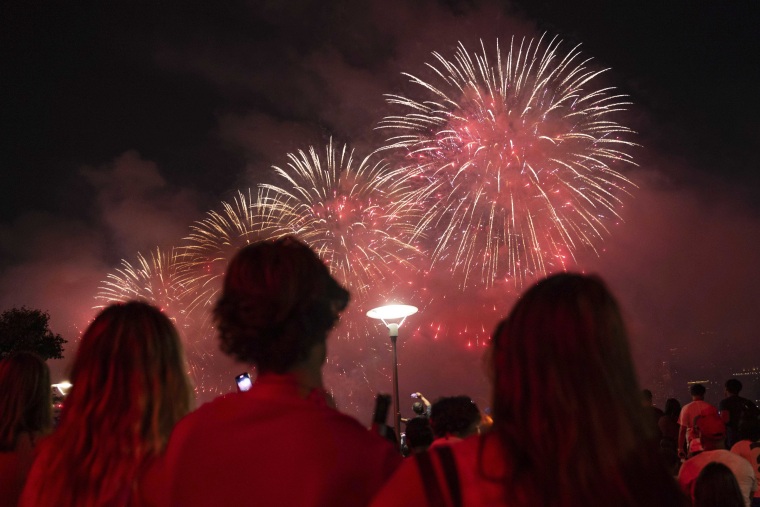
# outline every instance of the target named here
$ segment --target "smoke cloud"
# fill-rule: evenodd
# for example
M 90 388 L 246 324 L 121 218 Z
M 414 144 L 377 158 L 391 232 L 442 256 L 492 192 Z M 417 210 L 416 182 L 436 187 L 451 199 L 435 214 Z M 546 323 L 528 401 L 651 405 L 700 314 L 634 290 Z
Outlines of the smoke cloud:
M 123 258 L 132 261 L 137 253 L 181 244 L 192 223 L 235 192 L 271 180 L 271 165 L 284 165 L 287 153 L 314 145 L 320 150 L 331 136 L 339 143 L 349 142 L 362 157 L 378 147 L 383 134 L 374 129 L 388 110 L 383 94 L 404 92 L 409 79 L 400 73 L 424 74 L 433 50 L 450 55 L 459 40 L 472 50 L 493 47 L 497 36 L 505 47 L 513 37 L 540 36 L 543 31 L 514 10 L 491 2 L 369 2 L 333 6 L 318 2 L 270 2 L 236 3 L 237 24 L 226 18 L 220 27 L 199 17 L 191 31 L 174 16 L 167 16 L 166 32 L 146 41 L 147 71 L 204 90 L 207 104 L 186 103 L 184 108 L 208 107 L 209 123 L 193 128 L 183 152 L 143 158 L 139 142 L 103 157 L 81 154 L 91 164 L 71 167 L 81 195 L 71 197 L 86 204 L 84 213 L 40 211 L 31 206 L 0 226 L 0 308 L 25 305 L 51 312 L 51 328 L 67 337 L 66 359 L 53 364 L 55 380 L 62 378 L 76 350 L 77 337 L 94 315 L 98 286 Z M 694 168 L 696 159 L 665 152 L 668 139 L 682 125 L 634 103 L 626 121 L 639 131 L 638 167 L 626 173 L 638 187 L 625 199 L 621 222 L 613 225 L 598 254 L 581 250 L 571 270 L 601 274 L 619 298 L 630 329 L 632 348 L 643 386 L 651 388 L 659 405 L 667 395 L 686 400 L 685 382 L 704 375 L 721 382 L 736 369 L 752 367 L 760 319 L 760 270 L 756 261 L 760 224 L 758 211 L 741 198 L 749 193 L 717 167 L 709 171 Z M 427 279 L 429 297 L 415 302 L 422 312 L 410 318 L 398 343 L 403 415 L 412 415 L 402 398 L 418 390 L 431 399 L 445 395 L 470 394 L 482 408 L 490 405 L 487 377 L 482 358 L 492 328 L 508 313 L 518 293 L 512 287 L 462 295 L 440 274 Z M 349 339 L 339 329 L 330 344 L 331 359 L 325 370 L 340 405 L 367 423 L 375 393 L 390 390 L 390 351 L 385 331 L 369 321 L 365 330 Z M 219 166 L 213 162 L 232 153 L 239 158 L 235 173 L 217 179 L 236 182 L 233 188 L 202 188 L 176 167 L 188 159 L 212 160 L 202 171 L 216 176 Z M 658 104 L 647 84 L 617 73 L 614 67 L 604 77 L 624 91 L 638 90 L 649 105 Z M 220 357 L 219 382 L 234 366 Z M 220 390 L 234 388 L 231 378 Z

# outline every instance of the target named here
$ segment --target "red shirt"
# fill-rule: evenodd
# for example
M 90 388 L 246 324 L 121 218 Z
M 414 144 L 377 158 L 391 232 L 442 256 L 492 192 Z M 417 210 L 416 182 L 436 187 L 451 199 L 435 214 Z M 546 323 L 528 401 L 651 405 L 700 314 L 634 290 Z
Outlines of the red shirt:
M 19 500 L 25 482 L 33 461 L 35 450 L 34 448 L 35 444 L 34 437 L 28 433 L 21 433 L 18 438 L 15 451 L 9 452 L 0 452 L 0 506 L 15 506 Z
M 233 505 L 282 506 L 365 506 L 403 460 L 389 442 L 370 432 L 355 420 L 331 408 L 319 396 L 300 397 L 294 377 L 268 374 L 260 377 L 249 391 L 242 393 L 231 393 L 204 405 L 181 421 L 174 430 L 165 457 L 171 506 Z

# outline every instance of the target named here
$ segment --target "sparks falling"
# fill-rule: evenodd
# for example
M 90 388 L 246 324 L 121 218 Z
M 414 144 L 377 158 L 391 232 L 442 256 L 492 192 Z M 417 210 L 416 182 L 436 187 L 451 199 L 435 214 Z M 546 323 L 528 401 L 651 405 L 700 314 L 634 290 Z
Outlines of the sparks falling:
M 190 290 L 184 280 L 188 272 L 184 260 L 186 255 L 181 248 L 173 248 L 167 252 L 157 248 L 147 258 L 141 253 L 136 254 L 137 261 L 133 264 L 126 260 L 122 260 L 119 268 L 113 273 L 108 274 L 106 280 L 102 283 L 96 298 L 105 304 L 116 302 L 124 302 L 136 299 L 148 301 L 169 315 L 177 323 L 177 319 L 189 315 L 187 302 Z
M 618 216 L 621 192 L 634 185 L 617 170 L 617 166 L 634 163 L 627 151 L 635 144 L 626 139 L 633 132 L 612 119 L 630 102 L 610 89 L 593 86 L 602 70 L 594 70 L 575 47 L 564 55 L 556 38 L 547 43 L 542 39 L 513 41 L 504 55 L 497 41 L 495 55 L 489 55 L 481 41 L 481 53 L 469 53 L 461 42 L 452 60 L 434 52 L 435 64 L 427 64 L 432 74 L 429 82 L 407 73 L 419 98 L 387 94 L 387 102 L 404 110 L 401 114 L 385 117 L 378 127 L 392 133 L 383 149 L 403 152 L 420 173 L 423 183 L 414 192 L 414 198 L 426 204 L 428 211 L 416 222 L 415 234 L 434 237 L 432 264 L 442 264 L 460 276 L 462 288 L 470 284 L 490 286 L 501 280 L 511 280 L 518 288 L 526 280 L 568 266 L 579 248 L 593 248 L 608 234 L 607 223 Z
M 103 307 L 111 303 L 135 300 L 143 300 L 157 307 L 171 319 L 178 330 L 184 344 L 188 366 L 188 372 L 193 382 L 197 394 L 209 393 L 213 395 L 220 394 L 219 386 L 223 385 L 218 377 L 218 356 L 215 344 L 211 338 L 214 331 L 207 314 L 197 303 L 198 297 L 196 285 L 192 283 L 194 276 L 187 261 L 189 253 L 183 248 L 173 248 L 166 252 L 157 247 L 148 258 L 141 253 L 137 254 L 135 264 L 123 259 L 120 266 L 103 281 L 96 297 Z

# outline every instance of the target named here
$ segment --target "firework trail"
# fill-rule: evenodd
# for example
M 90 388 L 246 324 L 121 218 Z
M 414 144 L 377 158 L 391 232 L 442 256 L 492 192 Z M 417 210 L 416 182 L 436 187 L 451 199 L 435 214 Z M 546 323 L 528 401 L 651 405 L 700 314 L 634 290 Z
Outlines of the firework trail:
M 156 248 L 148 258 L 139 252 L 135 264 L 125 260 L 121 260 L 121 265 L 102 282 L 96 299 L 103 303 L 100 308 L 114 302 L 134 300 L 143 300 L 159 308 L 173 321 L 183 339 L 190 375 L 193 381 L 197 395 L 202 396 L 207 393 L 213 395 L 220 394 L 220 386 L 229 384 L 230 374 L 226 371 L 220 372 L 219 355 L 210 337 L 214 334 L 208 318 L 197 305 L 197 292 L 192 283 L 193 275 L 187 262 L 188 254 L 184 248 L 172 248 L 169 252 Z
M 354 152 L 345 147 L 335 148 L 331 139 L 322 158 L 312 146 L 308 151 L 288 154 L 287 168 L 274 167 L 275 172 L 283 181 L 283 186 L 261 185 L 271 194 L 261 201 L 268 218 L 280 220 L 276 230 L 287 230 L 311 246 L 325 262 L 337 278 L 350 289 L 354 297 L 366 295 L 370 290 L 377 291 L 391 280 L 400 281 L 399 271 L 415 271 L 414 262 L 419 255 L 418 249 L 409 242 L 414 231 L 411 219 L 415 210 L 415 204 L 409 200 L 409 179 L 406 171 L 390 168 L 383 160 L 371 162 L 371 155 L 360 161 L 354 160 Z
M 495 57 L 489 55 L 481 41 L 481 54 L 469 53 L 460 42 L 452 61 L 434 52 L 436 64 L 428 64 L 432 77 L 429 82 L 406 73 L 421 99 L 387 94 L 387 102 L 404 110 L 400 115 L 386 116 L 377 127 L 392 132 L 383 150 L 401 150 L 417 167 L 426 183 L 415 190 L 414 198 L 427 204 L 427 213 L 417 222 L 415 232 L 435 237 L 432 263 L 447 262 L 452 272 L 463 275 L 461 287 L 473 284 L 488 286 L 507 279 L 519 288 L 524 280 L 566 267 L 580 247 L 593 248 L 608 233 L 605 223 L 618 217 L 619 193 L 632 185 L 615 167 L 633 162 L 626 150 L 635 145 L 625 139 L 632 131 L 611 119 L 628 104 L 623 96 L 614 94 L 611 88 L 594 88 L 594 79 L 605 70 L 592 70 L 587 59 L 582 59 L 577 47 L 562 55 L 556 38 L 547 43 L 542 39 L 512 42 L 504 55 L 497 42 Z

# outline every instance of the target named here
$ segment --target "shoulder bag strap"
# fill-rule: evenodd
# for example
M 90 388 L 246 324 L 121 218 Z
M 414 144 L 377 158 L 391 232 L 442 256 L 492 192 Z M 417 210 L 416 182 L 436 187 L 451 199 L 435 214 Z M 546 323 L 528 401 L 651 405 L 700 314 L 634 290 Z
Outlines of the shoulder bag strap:
M 454 456 L 450 446 L 442 446 L 435 448 L 438 454 L 443 468 L 444 473 L 451 495 L 452 503 L 454 507 L 462 507 L 462 501 L 461 488 Z
M 427 452 L 416 454 L 415 457 L 420 473 L 426 495 L 428 506 L 433 507 L 445 507 L 446 505 L 442 496 L 439 482 L 432 461 L 430 454 Z

